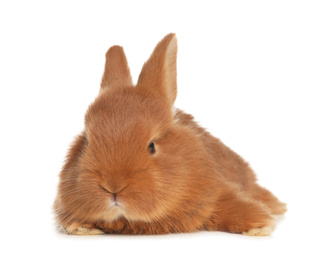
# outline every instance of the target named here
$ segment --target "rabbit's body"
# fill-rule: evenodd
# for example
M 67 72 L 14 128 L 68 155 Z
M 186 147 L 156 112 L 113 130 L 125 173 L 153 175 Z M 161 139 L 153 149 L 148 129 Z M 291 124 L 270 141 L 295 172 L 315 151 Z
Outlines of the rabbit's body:
M 63 230 L 71 234 L 121 233 L 128 234 L 160 234 L 178 232 L 191 232 L 199 230 L 220 230 L 253 235 L 268 235 L 274 227 L 274 214 L 281 214 L 285 212 L 285 205 L 265 189 L 257 185 L 255 175 L 243 159 L 198 125 L 191 116 L 181 111 L 172 109 L 176 96 L 176 53 L 177 47 L 175 35 L 170 34 L 161 41 L 148 61 L 144 66 L 136 87 L 133 87 L 125 57 L 121 48 L 117 46 L 113 47 L 108 51 L 105 72 L 102 81 L 100 95 L 89 108 L 85 120 L 85 131 L 77 138 L 72 146 L 61 174 L 58 195 L 54 206 L 58 222 Z

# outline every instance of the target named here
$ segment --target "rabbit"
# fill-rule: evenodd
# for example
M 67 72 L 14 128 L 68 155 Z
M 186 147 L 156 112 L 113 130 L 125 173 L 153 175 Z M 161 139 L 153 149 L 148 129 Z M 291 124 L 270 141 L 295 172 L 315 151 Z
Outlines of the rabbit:
M 59 229 L 65 233 L 74 235 L 119 234 L 162 234 L 192 232 L 204 230 L 211 231 L 222 231 L 247 235 L 263 236 L 271 234 L 274 229 L 277 215 L 283 214 L 286 210 L 286 205 L 278 200 L 271 192 L 257 184 L 255 173 L 242 158 L 195 122 L 193 116 L 173 107 L 177 94 L 177 40 L 175 34 L 170 33 L 159 42 L 148 60 L 143 66 L 135 87 L 133 83 L 122 46 L 113 46 L 107 51 L 105 67 L 98 96 L 86 111 L 84 131 L 75 139 L 70 148 L 64 165 L 61 171 L 57 194 L 53 207 Z

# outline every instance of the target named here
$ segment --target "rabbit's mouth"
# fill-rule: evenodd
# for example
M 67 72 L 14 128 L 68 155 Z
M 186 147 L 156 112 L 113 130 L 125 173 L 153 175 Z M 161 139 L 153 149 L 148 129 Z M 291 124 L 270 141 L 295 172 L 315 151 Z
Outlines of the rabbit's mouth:
M 123 204 L 118 196 L 113 194 L 113 195 L 109 202 L 109 209 L 116 208 L 123 208 L 123 209 L 125 208 Z
M 111 199 L 109 202 L 108 211 L 106 215 L 105 219 L 109 221 L 113 221 L 116 220 L 121 217 L 124 217 L 125 213 L 125 208 L 121 201 L 113 201 L 112 203 Z
M 120 202 L 116 201 L 114 201 L 112 207 L 123 207 L 123 206 Z

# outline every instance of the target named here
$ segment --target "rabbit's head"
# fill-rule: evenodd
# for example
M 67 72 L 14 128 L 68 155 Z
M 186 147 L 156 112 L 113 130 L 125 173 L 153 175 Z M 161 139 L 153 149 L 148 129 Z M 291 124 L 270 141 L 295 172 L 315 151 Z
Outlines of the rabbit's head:
M 176 77 L 176 65 L 177 41 L 174 34 L 169 34 L 157 45 L 150 58 L 144 65 L 139 77 L 137 85 L 133 86 L 125 55 L 122 48 L 118 46 L 111 47 L 106 54 L 106 62 L 104 74 L 102 80 L 100 94 L 89 108 L 85 117 L 85 130 L 83 134 L 78 140 L 79 144 L 75 144 L 75 151 L 71 150 L 70 154 L 76 156 L 73 173 L 66 167 L 61 176 L 60 197 L 62 202 L 73 208 L 75 215 L 90 219 L 98 219 L 110 221 L 123 217 L 131 221 L 151 221 L 162 216 L 166 212 L 176 207 L 187 191 L 187 181 L 184 177 L 187 168 L 193 162 L 196 155 L 192 156 L 190 151 L 195 150 L 196 137 L 186 128 L 175 124 L 173 105 L 177 94 Z

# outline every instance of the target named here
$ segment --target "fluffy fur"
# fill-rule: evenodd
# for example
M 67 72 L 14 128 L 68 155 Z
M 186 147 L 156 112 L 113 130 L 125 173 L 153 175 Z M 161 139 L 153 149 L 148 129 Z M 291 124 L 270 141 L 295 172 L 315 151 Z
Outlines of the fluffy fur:
M 80 235 L 108 233 L 137 234 L 161 234 L 177 232 L 192 232 L 200 230 L 218 230 L 251 235 L 269 235 L 273 229 L 275 222 L 273 215 L 285 213 L 286 207 L 272 193 L 258 185 L 254 173 L 245 161 L 195 122 L 192 116 L 173 108 L 177 93 L 176 70 L 177 41 L 174 34 L 169 34 L 157 45 L 150 58 L 144 65 L 136 86 L 133 85 L 125 56 L 122 47 L 114 46 L 109 49 L 106 55 L 106 64 L 99 95 L 87 111 L 85 118 L 85 129 L 75 140 L 70 149 L 64 166 L 60 174 L 60 181 L 54 209 L 58 224 L 66 233 Z

